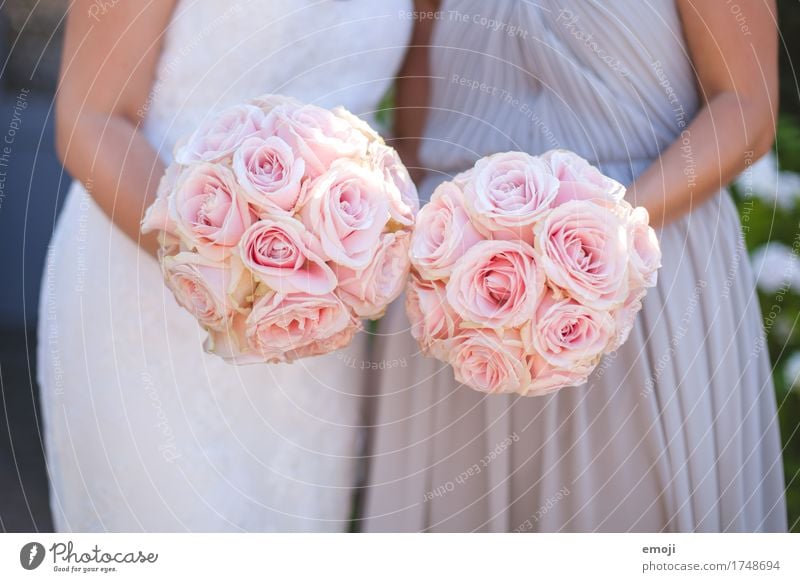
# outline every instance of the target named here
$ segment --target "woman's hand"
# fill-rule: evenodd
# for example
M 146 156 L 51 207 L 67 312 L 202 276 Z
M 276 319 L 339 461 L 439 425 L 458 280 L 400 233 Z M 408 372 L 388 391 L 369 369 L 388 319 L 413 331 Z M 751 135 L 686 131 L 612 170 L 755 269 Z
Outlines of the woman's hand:
M 740 173 L 748 162 L 759 158 L 769 150 L 774 139 L 778 94 L 776 11 L 774 0 L 737 0 L 741 12 L 735 13 L 724 3 L 677 0 L 678 6 L 691 59 L 696 72 L 698 89 L 703 105 L 692 122 L 650 168 L 641 175 L 631 187 L 637 205 L 644 205 L 649 212 L 652 226 L 659 228 L 684 215 L 714 195 Z
M 120 2 L 102 15 L 91 12 L 96 0 L 77 0 L 71 4 L 67 23 L 59 85 L 56 97 L 56 144 L 59 157 L 70 174 L 82 182 L 96 202 L 118 227 L 153 256 L 158 247 L 155 235 L 140 235 L 139 226 L 144 212 L 153 198 L 164 169 L 163 163 L 139 130 L 148 106 L 163 35 L 171 16 L 175 0 L 147 0 L 143 2 Z

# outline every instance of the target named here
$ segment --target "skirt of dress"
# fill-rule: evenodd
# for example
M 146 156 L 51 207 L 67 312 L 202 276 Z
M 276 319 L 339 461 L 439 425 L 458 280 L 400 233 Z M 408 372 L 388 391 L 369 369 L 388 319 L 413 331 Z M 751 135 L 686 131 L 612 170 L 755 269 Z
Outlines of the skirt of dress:
M 401 301 L 384 320 L 374 360 L 401 363 L 378 371 L 371 423 L 371 450 L 363 529 L 367 531 L 558 531 L 582 532 L 669 531 L 783 531 L 787 529 L 782 463 L 774 392 L 754 279 L 743 244 L 736 209 L 726 191 L 659 233 L 664 258 L 657 287 L 650 291 L 627 343 L 602 361 L 587 384 L 543 397 L 487 396 L 455 383 L 450 366 L 422 356 L 410 333 Z

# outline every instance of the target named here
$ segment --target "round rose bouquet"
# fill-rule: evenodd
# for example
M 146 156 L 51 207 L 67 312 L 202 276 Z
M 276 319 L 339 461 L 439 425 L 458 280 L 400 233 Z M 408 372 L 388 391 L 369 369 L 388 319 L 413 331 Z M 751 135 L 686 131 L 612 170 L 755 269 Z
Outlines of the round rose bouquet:
M 479 160 L 473 168 L 440 185 L 418 215 L 410 250 L 412 274 L 407 290 L 407 308 L 414 336 L 424 352 L 452 365 L 457 381 L 483 392 L 540 395 L 565 387 L 584 383 L 601 358 L 625 342 L 647 289 L 655 285 L 661 256 L 658 242 L 644 208 L 634 208 L 623 199 L 625 188 L 570 151 L 555 150 L 538 157 L 519 152 L 501 153 Z
M 161 181 L 156 200 L 148 210 L 142 225 L 143 232 L 160 231 L 160 258 L 165 280 L 177 300 L 208 332 L 206 349 L 236 363 L 257 362 L 281 362 L 327 353 L 345 346 L 361 327 L 361 318 L 377 319 L 401 292 L 409 271 L 408 251 L 412 228 L 419 206 L 416 189 L 396 153 L 364 122 L 340 107 L 330 110 L 269 94 L 212 116 L 176 148 L 174 159 Z

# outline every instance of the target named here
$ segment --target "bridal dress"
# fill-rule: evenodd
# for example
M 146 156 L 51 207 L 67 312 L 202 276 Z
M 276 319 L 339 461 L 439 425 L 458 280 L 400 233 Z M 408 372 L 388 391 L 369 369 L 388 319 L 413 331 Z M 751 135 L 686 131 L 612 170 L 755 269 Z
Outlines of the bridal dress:
M 367 343 L 364 332 L 343 352 L 283 365 L 232 366 L 202 351 L 203 333 L 190 314 L 180 309 L 163 282 L 157 262 L 145 254 L 108 220 L 80 183 L 73 184 L 54 232 L 42 285 L 38 361 L 53 514 L 58 531 L 347 531 L 362 439 L 362 399 L 358 393 Z M 411 0 L 251 0 L 240 4 L 213 0 L 179 0 L 168 28 L 153 87 L 146 105 L 145 136 L 167 162 L 177 139 L 191 132 L 210 112 L 265 93 L 280 93 L 326 107 L 342 105 L 369 120 L 401 63 L 411 31 Z
M 657 287 L 649 292 L 628 343 L 602 362 L 587 384 L 544 397 L 486 396 L 455 383 L 450 367 L 420 355 L 400 304 L 384 318 L 376 360 L 404 360 L 405 367 L 379 372 L 364 528 L 369 531 L 782 531 L 787 527 L 775 398 L 754 281 L 742 240 L 737 210 L 725 190 L 658 233 L 664 256 Z M 471 166 L 478 157 L 500 151 L 521 150 L 536 154 L 558 147 L 574 150 L 623 183 L 630 184 L 687 126 L 700 105 L 675 3 L 671 0 L 599 2 L 580 0 L 445 0 L 434 34 L 431 59 L 432 105 L 420 159 L 433 172 L 419 192 L 426 197 L 438 182 Z M 687 154 L 686 179 L 696 170 Z

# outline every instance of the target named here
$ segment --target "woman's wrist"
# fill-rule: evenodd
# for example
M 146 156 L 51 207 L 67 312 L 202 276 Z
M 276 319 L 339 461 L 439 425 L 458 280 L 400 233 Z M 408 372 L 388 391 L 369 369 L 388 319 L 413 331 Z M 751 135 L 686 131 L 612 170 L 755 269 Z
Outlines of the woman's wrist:
M 397 141 L 394 146 L 402 162 L 406 167 L 412 179 L 415 183 L 419 183 L 419 181 L 424 175 L 424 169 L 420 166 L 418 154 L 418 145 L 417 140 L 406 139 Z

